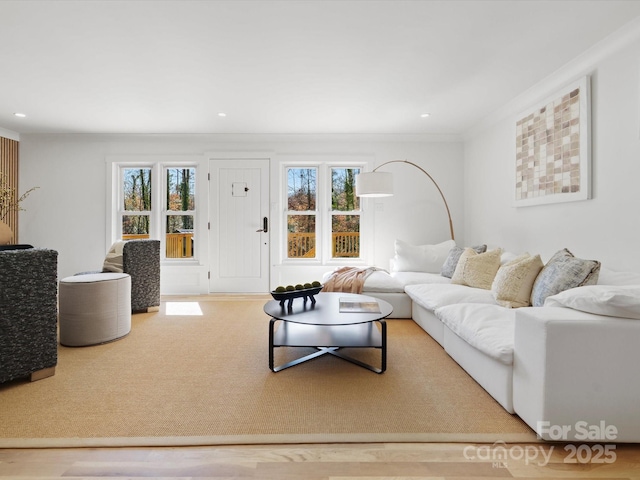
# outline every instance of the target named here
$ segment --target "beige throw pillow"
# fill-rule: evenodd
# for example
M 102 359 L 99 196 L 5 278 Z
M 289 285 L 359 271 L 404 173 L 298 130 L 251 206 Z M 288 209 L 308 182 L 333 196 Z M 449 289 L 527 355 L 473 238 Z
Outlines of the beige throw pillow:
M 494 279 L 499 268 L 502 250 L 500 248 L 479 254 L 471 248 L 466 248 L 460 257 L 453 275 L 451 279 L 451 283 L 465 285 L 472 287 L 490 290 Z
M 524 253 L 500 267 L 493 282 L 492 288 L 492 292 L 497 303 L 508 308 L 516 308 L 529 306 L 533 285 L 537 277 L 544 265 L 539 254 L 532 257 L 529 253 Z

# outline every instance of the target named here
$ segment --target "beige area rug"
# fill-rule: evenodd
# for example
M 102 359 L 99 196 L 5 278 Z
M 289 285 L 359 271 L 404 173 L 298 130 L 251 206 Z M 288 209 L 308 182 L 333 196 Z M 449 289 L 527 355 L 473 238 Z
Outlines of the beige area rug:
M 22 380 L 0 385 L 0 447 L 146 446 L 287 443 L 400 442 L 536 442 L 535 434 L 518 417 L 509 414 L 451 359 L 435 341 L 411 320 L 388 320 L 388 360 L 386 373 L 377 374 L 330 355 L 273 374 L 268 367 L 268 319 L 262 309 L 266 297 L 205 296 L 199 297 L 164 298 L 160 311 L 133 315 L 131 333 L 122 339 L 104 345 L 76 348 L 59 347 L 59 363 L 54 377 L 31 383 Z M 275 350 L 276 366 L 312 350 L 283 348 Z M 370 363 L 380 365 L 379 350 L 359 350 L 349 352 Z

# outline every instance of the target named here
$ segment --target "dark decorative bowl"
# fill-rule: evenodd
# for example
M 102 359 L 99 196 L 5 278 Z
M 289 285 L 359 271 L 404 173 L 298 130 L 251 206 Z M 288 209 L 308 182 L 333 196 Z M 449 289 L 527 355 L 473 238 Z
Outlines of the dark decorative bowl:
M 307 299 L 310 299 L 312 305 L 315 305 L 316 301 L 314 297 L 317 294 L 323 289 L 323 285 L 318 286 L 299 290 L 281 292 L 271 291 L 271 294 L 275 301 L 279 301 L 283 308 L 286 300 L 288 303 L 288 308 L 291 309 L 292 303 L 295 298 L 300 298 L 304 297 L 304 301 L 306 304 Z

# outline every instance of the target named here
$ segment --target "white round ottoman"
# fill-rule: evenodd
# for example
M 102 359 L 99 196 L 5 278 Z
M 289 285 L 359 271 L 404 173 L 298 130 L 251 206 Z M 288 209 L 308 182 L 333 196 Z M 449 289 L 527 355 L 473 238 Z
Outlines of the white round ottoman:
M 60 343 L 65 346 L 83 346 L 99 344 L 115 340 L 127 335 L 131 329 L 131 280 L 130 275 L 122 273 L 97 273 L 93 274 L 77 275 L 61 279 L 59 286 L 59 321 Z

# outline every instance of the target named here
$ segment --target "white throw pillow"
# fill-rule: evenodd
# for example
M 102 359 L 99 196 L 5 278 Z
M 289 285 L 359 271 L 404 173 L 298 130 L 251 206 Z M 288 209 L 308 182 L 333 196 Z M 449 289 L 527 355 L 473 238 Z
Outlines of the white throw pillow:
M 105 258 L 103 265 L 103 272 L 112 272 L 123 273 L 123 248 L 127 241 L 116 241 L 110 248 Z
M 615 317 L 640 319 L 640 285 L 613 286 L 609 285 L 592 285 L 573 288 L 546 298 L 544 306 L 566 307 L 589 313 Z
M 544 265 L 539 255 L 532 256 L 527 253 L 525 253 L 520 256 L 502 265 L 495 276 L 492 286 L 492 291 L 498 304 L 510 308 L 517 308 L 529 306 L 532 288 L 537 277 Z
M 395 243 L 394 271 L 406 272 L 411 271 L 417 272 L 440 273 L 442 267 L 450 251 L 455 245 L 455 240 L 450 240 L 434 245 L 421 245 L 417 246 L 411 245 L 401 240 L 397 239 Z

